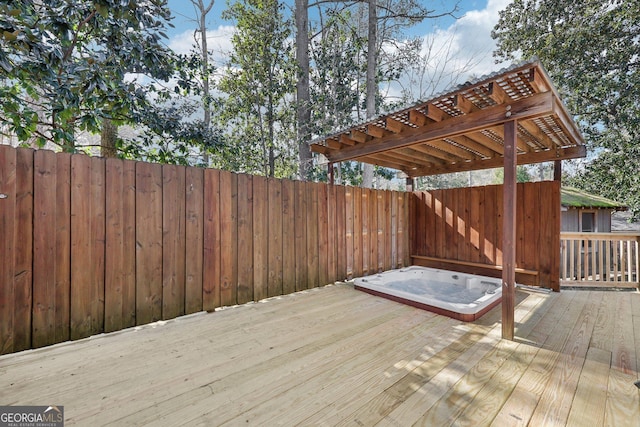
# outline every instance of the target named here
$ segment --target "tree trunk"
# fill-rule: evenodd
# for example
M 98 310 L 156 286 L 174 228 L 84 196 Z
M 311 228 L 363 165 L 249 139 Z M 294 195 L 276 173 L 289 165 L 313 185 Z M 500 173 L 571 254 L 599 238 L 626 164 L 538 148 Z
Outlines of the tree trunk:
M 376 108 L 377 84 L 376 80 L 377 60 L 377 0 L 369 0 L 368 21 L 368 39 L 367 62 L 366 87 L 366 111 L 367 119 L 373 118 L 376 114 Z M 366 162 L 363 166 L 363 187 L 373 187 L 374 166 Z
M 101 132 L 101 157 L 117 157 L 117 147 L 116 149 L 117 135 L 118 127 L 109 119 L 103 119 L 102 127 Z
M 309 54 L 308 47 L 309 43 L 308 26 L 308 0 L 295 0 L 296 44 L 296 59 L 298 66 L 298 79 L 296 87 L 297 105 L 296 119 L 297 123 L 297 139 L 299 154 L 299 171 L 300 179 L 304 180 L 308 179 L 312 161 L 311 151 L 309 146 L 311 113 L 310 106 L 309 73 Z
M 203 125 L 207 130 L 210 126 L 211 119 L 210 102 L 209 75 L 209 64 L 207 38 L 206 34 L 207 30 L 206 17 L 214 4 L 214 0 L 211 0 L 206 8 L 202 0 L 198 0 L 197 7 L 199 11 L 199 31 L 201 35 L 202 76 L 203 82 L 203 108 L 204 110 Z M 203 164 L 208 167 L 209 165 L 209 154 L 206 147 L 203 146 L 202 153 Z

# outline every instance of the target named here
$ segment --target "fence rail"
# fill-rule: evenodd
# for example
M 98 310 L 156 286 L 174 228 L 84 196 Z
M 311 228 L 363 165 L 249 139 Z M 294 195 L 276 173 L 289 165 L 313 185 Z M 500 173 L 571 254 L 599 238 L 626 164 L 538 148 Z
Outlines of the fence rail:
M 297 181 L 281 180 L 215 170 L 90 157 L 83 155 L 0 146 L 0 354 L 33 348 L 219 307 L 249 302 L 332 283 L 338 280 L 403 266 L 409 262 L 409 194 Z
M 563 284 L 584 284 L 629 285 L 638 285 L 640 281 L 639 275 L 640 267 L 639 248 L 640 234 L 604 233 L 586 233 L 564 232 L 561 235 L 561 280 Z

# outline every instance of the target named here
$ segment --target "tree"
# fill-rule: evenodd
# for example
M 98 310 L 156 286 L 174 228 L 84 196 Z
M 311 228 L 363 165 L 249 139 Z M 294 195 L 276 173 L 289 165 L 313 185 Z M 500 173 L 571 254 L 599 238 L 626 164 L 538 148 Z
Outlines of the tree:
M 67 151 L 76 151 L 79 132 L 101 133 L 107 148 L 124 156 L 183 162 L 188 161 L 173 154 L 188 151 L 186 146 L 207 135 L 199 126 L 185 123 L 182 116 L 161 110 L 174 89 L 166 83 L 174 76 L 178 59 L 163 43 L 165 29 L 170 23 L 171 16 L 165 0 L 154 0 L 146 2 L 124 2 L 117 0 L 59 0 L 37 1 L 19 0 L 0 2 L 0 79 L 4 83 L 0 88 L 0 128 L 24 142 L 39 146 L 52 143 Z M 117 139 L 117 126 L 132 124 L 140 127 L 128 141 Z M 178 91 L 189 88 L 190 82 L 178 77 Z M 157 146 L 168 139 L 165 147 Z
M 374 116 L 396 104 L 383 92 L 400 78 L 403 73 L 418 56 L 420 45 L 419 39 L 406 39 L 403 30 L 426 18 L 442 16 L 422 7 L 420 3 L 412 0 L 366 0 L 350 2 L 314 2 L 316 21 L 311 23 L 312 34 L 309 38 L 311 49 L 311 89 L 313 134 L 321 135 Z M 372 186 L 373 176 L 389 175 L 382 169 L 365 165 L 356 167 L 350 166 L 344 168 L 345 172 L 358 174 L 364 170 L 365 179 L 352 177 L 350 182 L 362 182 L 366 186 Z M 451 14 L 451 10 L 442 14 Z
M 640 202 L 637 196 L 640 192 L 640 186 L 637 179 L 631 178 L 638 176 L 640 129 L 640 65 L 640 21 L 636 18 L 640 13 L 640 4 L 636 1 L 604 1 L 588 0 L 577 2 L 565 0 L 530 1 L 516 0 L 501 12 L 499 21 L 492 34 L 499 44 L 495 56 L 502 61 L 537 56 L 545 66 L 569 108 L 576 116 L 577 121 L 595 157 L 574 180 L 574 185 L 628 203 L 636 216 L 640 211 Z
M 277 167 L 279 176 L 290 176 L 292 150 L 289 141 L 293 139 L 292 103 L 294 90 L 295 66 L 293 56 L 293 47 L 289 40 L 292 32 L 291 22 L 283 17 L 283 6 L 276 0 L 248 0 L 232 4 L 223 14 L 224 18 L 236 21 L 237 32 L 232 36 L 233 49 L 228 65 L 217 87 L 227 96 L 219 100 L 219 113 L 220 126 L 225 127 L 229 141 L 233 144 L 232 159 L 226 156 L 227 161 L 242 161 L 246 172 L 259 172 L 269 176 L 275 176 Z M 237 153 L 242 157 L 237 159 Z
M 163 2 L 127 3 L 124 7 L 120 1 L 108 0 L 98 2 L 79 0 L 37 2 L 23 0 L 1 3 L 0 34 L 0 71 L 5 83 L 0 90 L 2 104 L 0 119 L 21 140 L 35 139 L 37 143 L 54 142 L 69 150 L 74 150 L 76 130 L 99 131 L 102 118 L 125 120 L 130 117 L 129 113 L 146 107 L 146 93 L 125 78 L 125 72 L 145 73 L 157 79 L 168 79 L 171 74 L 170 54 L 160 41 L 171 14 Z
M 210 0 L 206 6 L 203 0 L 190 0 L 195 10 L 197 17 L 197 28 L 194 35 L 194 39 L 199 45 L 199 53 L 201 61 L 200 69 L 201 77 L 202 102 L 203 112 L 203 126 L 208 129 L 211 125 L 211 105 L 210 84 L 211 68 L 209 62 L 209 54 L 207 40 L 207 16 L 210 12 L 214 4 L 214 0 Z M 205 148 L 203 151 L 203 164 L 209 165 L 209 156 Z
M 299 177 L 304 180 L 308 178 L 312 164 L 312 156 L 309 144 L 311 137 L 311 99 L 309 82 L 310 76 L 309 39 L 308 9 L 309 5 L 308 0 L 295 0 L 295 7 L 294 12 L 295 16 L 296 36 L 296 59 L 298 79 L 296 85 L 296 134 L 299 156 Z

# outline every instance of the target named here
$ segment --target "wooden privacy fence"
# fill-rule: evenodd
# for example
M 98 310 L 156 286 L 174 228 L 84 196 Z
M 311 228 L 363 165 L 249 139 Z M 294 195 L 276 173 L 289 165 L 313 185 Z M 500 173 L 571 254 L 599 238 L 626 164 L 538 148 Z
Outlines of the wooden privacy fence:
M 411 223 L 416 227 L 412 230 L 411 253 L 413 262 L 424 265 L 456 269 L 499 277 L 501 273 L 502 255 L 503 193 L 502 186 L 479 187 L 448 189 L 414 193 L 411 202 Z M 518 283 L 541 286 L 559 291 L 560 182 L 547 181 L 534 183 L 521 183 L 517 185 L 516 279 Z
M 638 275 L 640 270 L 639 248 L 640 234 L 561 232 L 561 279 L 563 284 L 599 284 L 615 286 L 620 285 L 640 285 L 640 279 Z
M 222 306 L 239 304 L 328 284 L 343 279 L 406 265 L 409 260 L 408 227 L 408 194 L 274 179 L 215 170 L 109 159 L 0 146 L 0 352 L 7 353 L 85 337 Z

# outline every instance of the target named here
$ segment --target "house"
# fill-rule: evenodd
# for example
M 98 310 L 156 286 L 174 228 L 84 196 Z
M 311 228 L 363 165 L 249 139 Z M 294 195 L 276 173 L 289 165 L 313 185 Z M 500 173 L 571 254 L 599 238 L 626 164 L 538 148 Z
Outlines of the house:
M 626 211 L 627 207 L 621 203 L 571 187 L 561 187 L 561 232 L 612 232 L 611 219 L 613 213 L 619 211 Z

